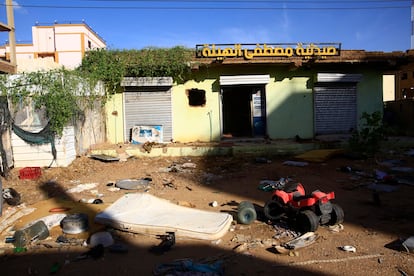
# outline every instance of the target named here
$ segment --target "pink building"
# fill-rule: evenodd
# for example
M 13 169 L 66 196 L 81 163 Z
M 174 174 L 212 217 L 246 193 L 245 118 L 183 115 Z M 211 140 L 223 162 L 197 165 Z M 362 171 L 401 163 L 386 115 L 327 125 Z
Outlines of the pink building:
M 49 25 L 36 25 L 32 27 L 32 43 L 22 44 L 16 44 L 16 54 L 17 72 L 22 72 L 42 70 L 47 70 L 62 67 L 69 69 L 73 69 L 80 65 L 82 59 L 87 51 L 92 49 L 105 48 L 107 43 L 85 23 L 74 23 L 62 24 L 56 23 Z M 9 60 L 10 50 L 10 44 L 0 46 L 0 58 Z

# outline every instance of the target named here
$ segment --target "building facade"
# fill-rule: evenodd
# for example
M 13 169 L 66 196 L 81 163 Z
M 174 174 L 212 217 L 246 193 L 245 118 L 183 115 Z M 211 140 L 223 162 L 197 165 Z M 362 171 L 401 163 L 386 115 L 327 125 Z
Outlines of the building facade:
M 335 134 L 350 134 L 359 127 L 361 115 L 365 112 L 370 113 L 383 110 L 383 74 L 408 58 L 406 53 L 398 52 L 389 53 L 341 50 L 339 44 L 277 45 L 261 44 L 249 45 L 236 44 L 234 45 L 197 45 L 195 58 L 192 64 L 193 68 L 192 78 L 183 83 L 173 83 L 171 79 L 125 78 L 123 83 L 124 92 L 111 99 L 107 106 L 108 121 L 107 119 L 108 137 L 111 142 L 135 142 L 137 136 L 164 142 L 202 142 L 219 141 L 231 138 L 239 139 L 254 138 L 287 139 L 298 137 L 306 139 L 320 135 Z
M 56 23 L 49 25 L 37 25 L 32 27 L 32 43 L 16 44 L 16 50 L 17 72 L 23 72 L 41 70 L 47 70 L 61 67 L 63 66 L 68 69 L 73 69 L 80 65 L 86 51 L 94 49 L 105 48 L 107 43 L 84 22 L 80 23 L 74 23 L 62 24 Z M 0 47 L 0 58 L 7 60 L 10 54 L 10 45 L 7 44 Z

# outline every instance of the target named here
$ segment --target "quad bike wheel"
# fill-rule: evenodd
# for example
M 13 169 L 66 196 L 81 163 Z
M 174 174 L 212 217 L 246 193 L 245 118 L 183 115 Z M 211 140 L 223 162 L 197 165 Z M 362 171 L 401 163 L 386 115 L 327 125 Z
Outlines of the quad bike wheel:
M 271 200 L 266 203 L 263 210 L 266 217 L 268 219 L 272 221 L 274 221 L 278 220 L 284 215 L 285 211 L 282 204 L 279 201 L 275 200 Z
M 253 204 L 251 202 L 247 201 L 242 201 L 238 206 L 237 218 L 240 223 L 245 224 L 250 224 L 257 219 L 257 214 Z
M 298 230 L 303 233 L 312 232 L 316 231 L 319 225 L 319 218 L 313 211 L 309 210 L 306 210 L 299 212 L 296 219 L 297 227 Z
M 333 203 L 332 206 L 331 218 L 328 223 L 330 225 L 334 225 L 342 223 L 344 220 L 344 212 L 342 208 L 338 205 Z

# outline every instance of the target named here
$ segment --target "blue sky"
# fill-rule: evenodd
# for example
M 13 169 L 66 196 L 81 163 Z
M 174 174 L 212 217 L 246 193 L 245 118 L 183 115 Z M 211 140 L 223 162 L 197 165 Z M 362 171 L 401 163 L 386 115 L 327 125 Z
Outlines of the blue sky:
M 44 24 L 78 22 L 84 21 L 105 40 L 109 49 L 140 49 L 146 47 L 162 47 L 183 46 L 194 48 L 196 44 L 215 43 L 291 43 L 306 42 L 310 43 L 335 42 L 342 43 L 342 49 L 376 51 L 407 51 L 410 47 L 411 25 L 411 1 L 385 0 L 380 1 L 366 0 L 331 1 L 327 0 L 255 1 L 236 0 L 224 1 L 215 0 L 209 1 L 195 1 L 190 0 L 178 1 L 161 0 L 149 1 L 131 0 L 127 1 L 95 0 L 58 0 L 15 0 L 14 5 L 14 16 L 17 43 L 27 43 L 32 41 L 31 27 L 37 23 Z M 5 2 L 3 0 L 0 9 L 0 22 L 7 22 Z M 7 33 L 0 33 L 0 44 L 4 44 L 8 38 Z

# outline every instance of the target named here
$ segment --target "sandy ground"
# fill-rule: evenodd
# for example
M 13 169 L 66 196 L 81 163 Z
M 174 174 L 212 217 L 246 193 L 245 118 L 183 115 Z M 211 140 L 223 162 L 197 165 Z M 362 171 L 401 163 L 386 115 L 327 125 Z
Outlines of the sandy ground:
M 400 243 L 414 234 L 414 184 L 376 183 L 389 185 L 396 189 L 391 192 L 381 192 L 376 200 L 368 186 L 376 181 L 373 176 L 376 169 L 398 177 L 413 177 L 413 173 L 393 171 L 384 160 L 402 161 L 397 166 L 405 168 L 414 167 L 414 157 L 406 154 L 407 148 L 387 152 L 373 159 L 355 160 L 342 156 L 331 157 L 324 162 L 311 162 L 302 167 L 283 165 L 284 161 L 294 159 L 289 156 L 268 158 L 269 162 L 261 162 L 253 157 L 238 158 L 226 156 L 217 157 L 133 158 L 120 162 L 104 162 L 84 156 L 77 158 L 68 168 L 42 168 L 42 176 L 36 180 L 20 180 L 18 169 L 13 169 L 3 183 L 3 188 L 14 188 L 21 196 L 21 208 L 48 204 L 52 207 L 58 207 L 61 199 L 77 202 L 81 199 L 100 198 L 104 203 L 101 208 L 108 206 L 126 193 L 145 192 L 181 205 L 204 210 L 229 213 L 236 216 L 238 202 L 248 200 L 255 204 L 259 218 L 248 226 L 235 221 L 229 231 L 221 239 L 213 241 L 202 241 L 177 238 L 175 245 L 162 255 L 152 254 L 149 249 L 159 244 L 161 240 L 154 236 L 124 232 L 112 228 L 107 229 L 117 242 L 127 247 L 127 253 L 115 253 L 105 249 L 104 254 L 96 259 L 91 258 L 76 261 L 76 257 L 90 249 L 80 245 L 56 243 L 56 238 L 63 233 L 59 226 L 53 228 L 48 239 L 37 242 L 27 247 L 27 252 L 14 253 L 12 244 L 3 242 L 12 233 L 5 230 L 1 233 L 0 250 L 0 261 L 1 275 L 47 275 L 51 273 L 63 275 L 152 275 L 159 264 L 168 264 L 178 260 L 187 259 L 198 265 L 214 264 L 223 269 L 225 275 L 269 275 L 273 274 L 294 275 L 414 275 L 414 255 L 403 251 Z M 345 215 L 343 229 L 333 229 L 321 225 L 316 232 L 318 239 L 312 245 L 292 251 L 286 255 L 277 253 L 274 247 L 290 239 L 296 232 L 282 223 L 269 223 L 262 215 L 262 207 L 271 198 L 271 194 L 258 188 L 261 180 L 275 180 L 287 176 L 302 183 L 308 193 L 317 189 L 325 192 L 334 191 L 336 195 L 334 202 L 343 208 Z M 117 180 L 146 177 L 152 179 L 147 191 L 115 190 L 113 185 Z M 67 193 L 68 189 L 95 182 L 96 188 L 78 193 Z M 3 216 L 9 212 L 15 212 L 17 207 L 3 203 Z M 84 204 L 92 216 L 97 213 L 98 204 Z M 346 244 L 356 247 L 356 252 L 346 252 L 340 248 Z M 87 238 L 83 232 L 83 236 L 69 235 L 65 236 L 81 241 Z M 27 222 L 24 217 L 14 223 L 15 228 Z M 352 167 L 352 172 L 345 172 L 339 169 L 346 166 Z M 184 163 L 190 163 L 194 167 L 182 168 Z M 212 201 L 217 201 L 218 207 L 210 206 Z M 357 168 L 364 173 L 354 173 Z M 98 230 L 105 230 L 102 225 Z M 88 235 L 96 229 L 92 228 Z

